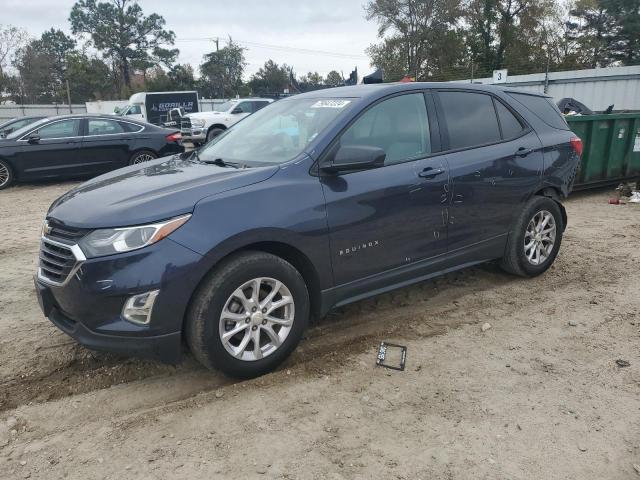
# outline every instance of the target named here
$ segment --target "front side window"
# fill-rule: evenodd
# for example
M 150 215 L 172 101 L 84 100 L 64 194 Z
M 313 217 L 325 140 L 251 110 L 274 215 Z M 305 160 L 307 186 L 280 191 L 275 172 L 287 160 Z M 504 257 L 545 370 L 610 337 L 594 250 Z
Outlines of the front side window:
M 255 112 L 268 105 L 271 102 L 261 101 L 254 101 L 253 104 L 253 111 Z
M 124 130 L 121 124 L 118 122 L 110 120 L 94 119 L 89 119 L 88 124 L 87 135 L 90 136 L 117 134 L 124 133 Z
M 252 113 L 252 108 L 251 103 L 253 102 L 242 102 L 238 104 L 237 105 L 233 110 L 234 113 Z
M 131 105 L 126 112 L 126 115 L 139 115 L 143 112 L 141 112 L 141 107 L 138 105 Z
M 292 98 L 275 102 L 242 120 L 209 143 L 198 152 L 198 156 L 201 161 L 213 161 L 217 159 L 249 165 L 279 164 L 292 159 L 302 152 L 329 124 L 349 110 L 352 104 L 352 99 L 298 99 Z
M 52 123 L 41 127 L 35 132 L 41 139 L 47 139 L 73 137 L 78 136 L 80 121 L 79 119 L 70 119 Z
M 501 134 L 491 96 L 479 93 L 451 91 L 438 93 L 448 131 L 449 137 L 449 149 L 455 149 L 465 148 L 494 143 L 501 141 Z
M 385 165 L 395 164 L 412 159 L 422 157 L 431 153 L 430 132 L 424 96 L 421 92 L 397 96 L 383 101 L 370 108 L 352 124 L 340 139 L 340 146 L 354 146 L 359 145 L 380 147 L 386 152 Z

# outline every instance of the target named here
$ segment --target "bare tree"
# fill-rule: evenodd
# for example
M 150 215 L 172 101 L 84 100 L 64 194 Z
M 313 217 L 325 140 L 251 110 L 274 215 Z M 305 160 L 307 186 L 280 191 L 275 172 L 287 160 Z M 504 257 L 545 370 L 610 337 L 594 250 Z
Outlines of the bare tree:
M 6 69 L 12 62 L 17 51 L 27 43 L 28 37 L 27 33 L 23 30 L 13 26 L 0 24 L 0 76 L 6 74 Z

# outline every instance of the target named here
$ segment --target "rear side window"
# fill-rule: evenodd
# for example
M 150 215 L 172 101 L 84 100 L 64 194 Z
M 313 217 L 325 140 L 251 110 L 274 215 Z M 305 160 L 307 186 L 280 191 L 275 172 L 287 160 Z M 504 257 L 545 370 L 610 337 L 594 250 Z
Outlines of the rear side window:
M 140 132 L 145 127 L 127 122 L 119 122 L 124 131 L 129 132 Z
M 470 92 L 454 92 L 438 92 L 443 111 L 449 135 L 449 149 L 456 149 L 472 147 L 501 141 L 500 129 L 493 104 L 492 96 Z
M 561 113 L 555 104 L 547 97 L 515 93 L 508 92 L 509 95 L 524 105 L 529 110 L 547 124 L 553 128 L 565 130 L 570 130 L 569 127 Z
M 510 139 L 520 135 L 523 130 L 523 127 L 519 120 L 515 117 L 511 111 L 500 102 L 496 100 L 495 103 L 498 116 L 504 139 Z
M 95 119 L 88 119 L 88 129 L 87 136 L 95 136 L 104 135 L 119 134 L 124 132 L 123 123 L 111 120 Z

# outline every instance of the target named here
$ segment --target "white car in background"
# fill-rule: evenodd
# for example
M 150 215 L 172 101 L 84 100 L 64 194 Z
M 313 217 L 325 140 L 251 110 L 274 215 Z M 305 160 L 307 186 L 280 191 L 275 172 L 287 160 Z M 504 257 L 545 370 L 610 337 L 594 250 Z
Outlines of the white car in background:
M 273 99 L 261 98 L 250 98 L 246 99 L 236 99 L 226 102 L 218 107 L 218 111 L 199 112 L 188 114 L 181 119 L 181 131 L 183 141 L 191 142 L 197 145 L 206 143 L 220 134 L 242 119 L 273 102 Z

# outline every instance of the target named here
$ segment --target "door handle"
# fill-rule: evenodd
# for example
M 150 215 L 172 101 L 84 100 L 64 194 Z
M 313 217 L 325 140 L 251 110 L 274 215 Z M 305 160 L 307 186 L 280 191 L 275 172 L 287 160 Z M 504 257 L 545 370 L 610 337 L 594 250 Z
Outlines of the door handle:
M 516 151 L 515 155 L 521 157 L 525 157 L 531 153 L 533 152 L 533 150 L 529 148 L 521 147 Z
M 419 177 L 428 179 L 432 179 L 441 174 L 445 172 L 445 170 L 441 168 L 434 169 L 433 167 L 428 167 L 419 172 L 418 175 Z

